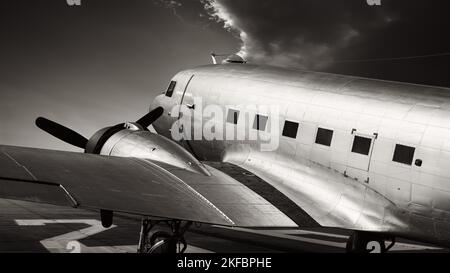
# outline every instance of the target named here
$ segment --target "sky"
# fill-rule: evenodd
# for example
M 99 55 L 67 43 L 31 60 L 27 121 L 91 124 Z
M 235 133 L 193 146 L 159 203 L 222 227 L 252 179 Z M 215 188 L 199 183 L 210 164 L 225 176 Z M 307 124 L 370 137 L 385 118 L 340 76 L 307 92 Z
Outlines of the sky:
M 81 6 L 69 6 L 65 0 L 4 0 L 0 6 L 0 144 L 68 150 L 77 150 L 41 131 L 33 125 L 36 117 L 43 116 L 61 123 L 88 137 L 100 128 L 126 121 L 134 121 L 146 113 L 153 98 L 165 90 L 169 80 L 177 72 L 183 69 L 210 63 L 210 52 L 227 53 L 238 53 L 252 63 L 283 66 L 384 79 L 450 87 L 450 18 L 447 14 L 450 4 L 448 0 L 381 0 L 381 6 L 369 6 L 366 0 L 211 0 L 81 0 Z
M 110 0 L 81 0 L 81 6 L 68 6 L 65 0 L 5 0 L 0 7 L 0 144 L 71 150 L 77 150 L 37 129 L 33 123 L 38 116 L 43 116 L 65 125 L 88 137 L 101 128 L 127 121 L 135 121 L 148 112 L 149 106 L 154 96 L 164 91 L 171 77 L 184 68 L 211 63 L 210 52 L 235 52 L 239 47 L 239 41 L 220 25 L 210 26 L 213 21 L 208 20 L 200 21 L 185 11 L 182 19 L 161 1 L 141 0 L 126 1 Z M 198 3 L 189 8 L 193 11 L 204 8 Z

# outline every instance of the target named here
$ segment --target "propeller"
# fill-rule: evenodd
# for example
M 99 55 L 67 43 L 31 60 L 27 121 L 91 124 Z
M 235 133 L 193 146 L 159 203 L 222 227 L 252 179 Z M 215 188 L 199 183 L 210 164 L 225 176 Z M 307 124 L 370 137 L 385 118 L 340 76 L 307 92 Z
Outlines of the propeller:
M 37 118 L 35 123 L 39 128 L 53 136 L 67 143 L 82 149 L 86 149 L 88 143 L 88 139 L 87 139 L 73 130 L 66 127 L 48 119 L 41 117 Z M 158 107 L 153 110 L 138 120 L 136 123 L 140 125 L 145 129 L 163 115 L 164 111 L 163 107 Z
M 53 136 L 65 142 L 85 150 L 88 141 L 85 137 L 70 129 L 57 123 L 42 117 L 37 118 L 35 123 L 39 128 Z
M 159 118 L 163 115 L 164 111 L 165 110 L 161 107 L 158 107 L 153 110 L 137 121 L 136 123 L 140 125 L 144 128 L 146 128 L 148 127 Z

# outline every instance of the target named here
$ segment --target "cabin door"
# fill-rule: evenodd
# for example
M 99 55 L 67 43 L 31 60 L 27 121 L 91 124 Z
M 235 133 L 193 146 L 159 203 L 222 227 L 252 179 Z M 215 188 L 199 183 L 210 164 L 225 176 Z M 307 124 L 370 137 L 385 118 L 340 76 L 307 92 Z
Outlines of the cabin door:
M 356 130 L 352 130 L 352 145 L 350 145 L 351 150 L 349 154 L 347 164 L 346 173 L 349 177 L 356 178 L 360 180 L 368 182 L 368 174 L 370 167 L 371 160 L 374 146 L 378 135 L 377 133 L 371 134 L 367 134 L 361 133 Z

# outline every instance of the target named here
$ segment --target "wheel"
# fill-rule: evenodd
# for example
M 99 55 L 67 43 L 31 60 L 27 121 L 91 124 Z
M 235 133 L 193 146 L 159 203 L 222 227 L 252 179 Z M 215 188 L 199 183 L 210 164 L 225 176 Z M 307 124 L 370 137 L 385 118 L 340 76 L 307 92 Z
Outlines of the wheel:
M 148 253 L 183 253 L 187 248 L 187 243 L 183 237 L 179 238 L 173 236 L 167 232 L 163 231 L 158 231 L 153 234 L 150 238 L 149 242 L 150 242 L 151 247 L 148 251 Z
M 150 248 L 149 253 L 176 253 L 176 242 L 175 242 L 170 234 L 164 231 L 158 231 L 153 234 L 150 238 L 151 250 Z
M 187 243 L 183 235 L 186 230 L 192 225 L 192 222 L 186 222 L 176 221 L 166 222 L 172 227 L 172 232 L 162 231 L 156 231 L 152 233 L 152 231 L 159 222 L 146 219 L 143 219 L 141 227 L 141 231 L 139 241 L 138 253 L 184 253 L 187 248 Z
M 171 237 L 169 233 L 163 231 L 159 231 L 152 234 L 147 234 L 144 239 L 144 242 L 142 242 L 141 247 L 139 251 L 141 253 L 154 253 L 158 249 L 158 253 L 168 253 L 169 251 L 167 243 L 169 238 Z

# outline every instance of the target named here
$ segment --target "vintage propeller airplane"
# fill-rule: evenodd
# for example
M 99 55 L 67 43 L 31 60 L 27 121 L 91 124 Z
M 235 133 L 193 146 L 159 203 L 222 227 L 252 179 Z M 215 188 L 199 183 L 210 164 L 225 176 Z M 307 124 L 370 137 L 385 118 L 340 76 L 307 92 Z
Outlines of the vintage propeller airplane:
M 150 112 L 137 121 L 124 123 L 101 129 L 88 140 L 70 129 L 44 118 L 36 119 L 37 126 L 57 138 L 85 150 L 81 153 L 6 146 L 0 146 L 0 197 L 99 210 L 104 227 L 112 226 L 114 211 L 143 216 L 138 252 L 183 252 L 187 246 L 182 234 L 195 222 L 234 227 L 334 227 L 353 230 L 346 247 L 348 252 L 370 252 L 375 242 L 383 253 L 394 245 L 396 236 L 450 247 L 450 142 L 450 89 L 322 73 L 261 66 L 247 64 L 235 56 L 223 64 L 207 65 L 183 71 L 173 77 L 167 90 L 153 101 Z M 244 184 L 249 180 L 258 183 L 268 183 L 289 198 L 299 208 L 295 216 L 287 215 L 275 202 L 270 202 Z M 171 232 L 157 229 L 162 222 L 169 224 Z M 157 133 L 147 130 L 151 124 Z M 257 132 L 258 138 L 251 138 Z

